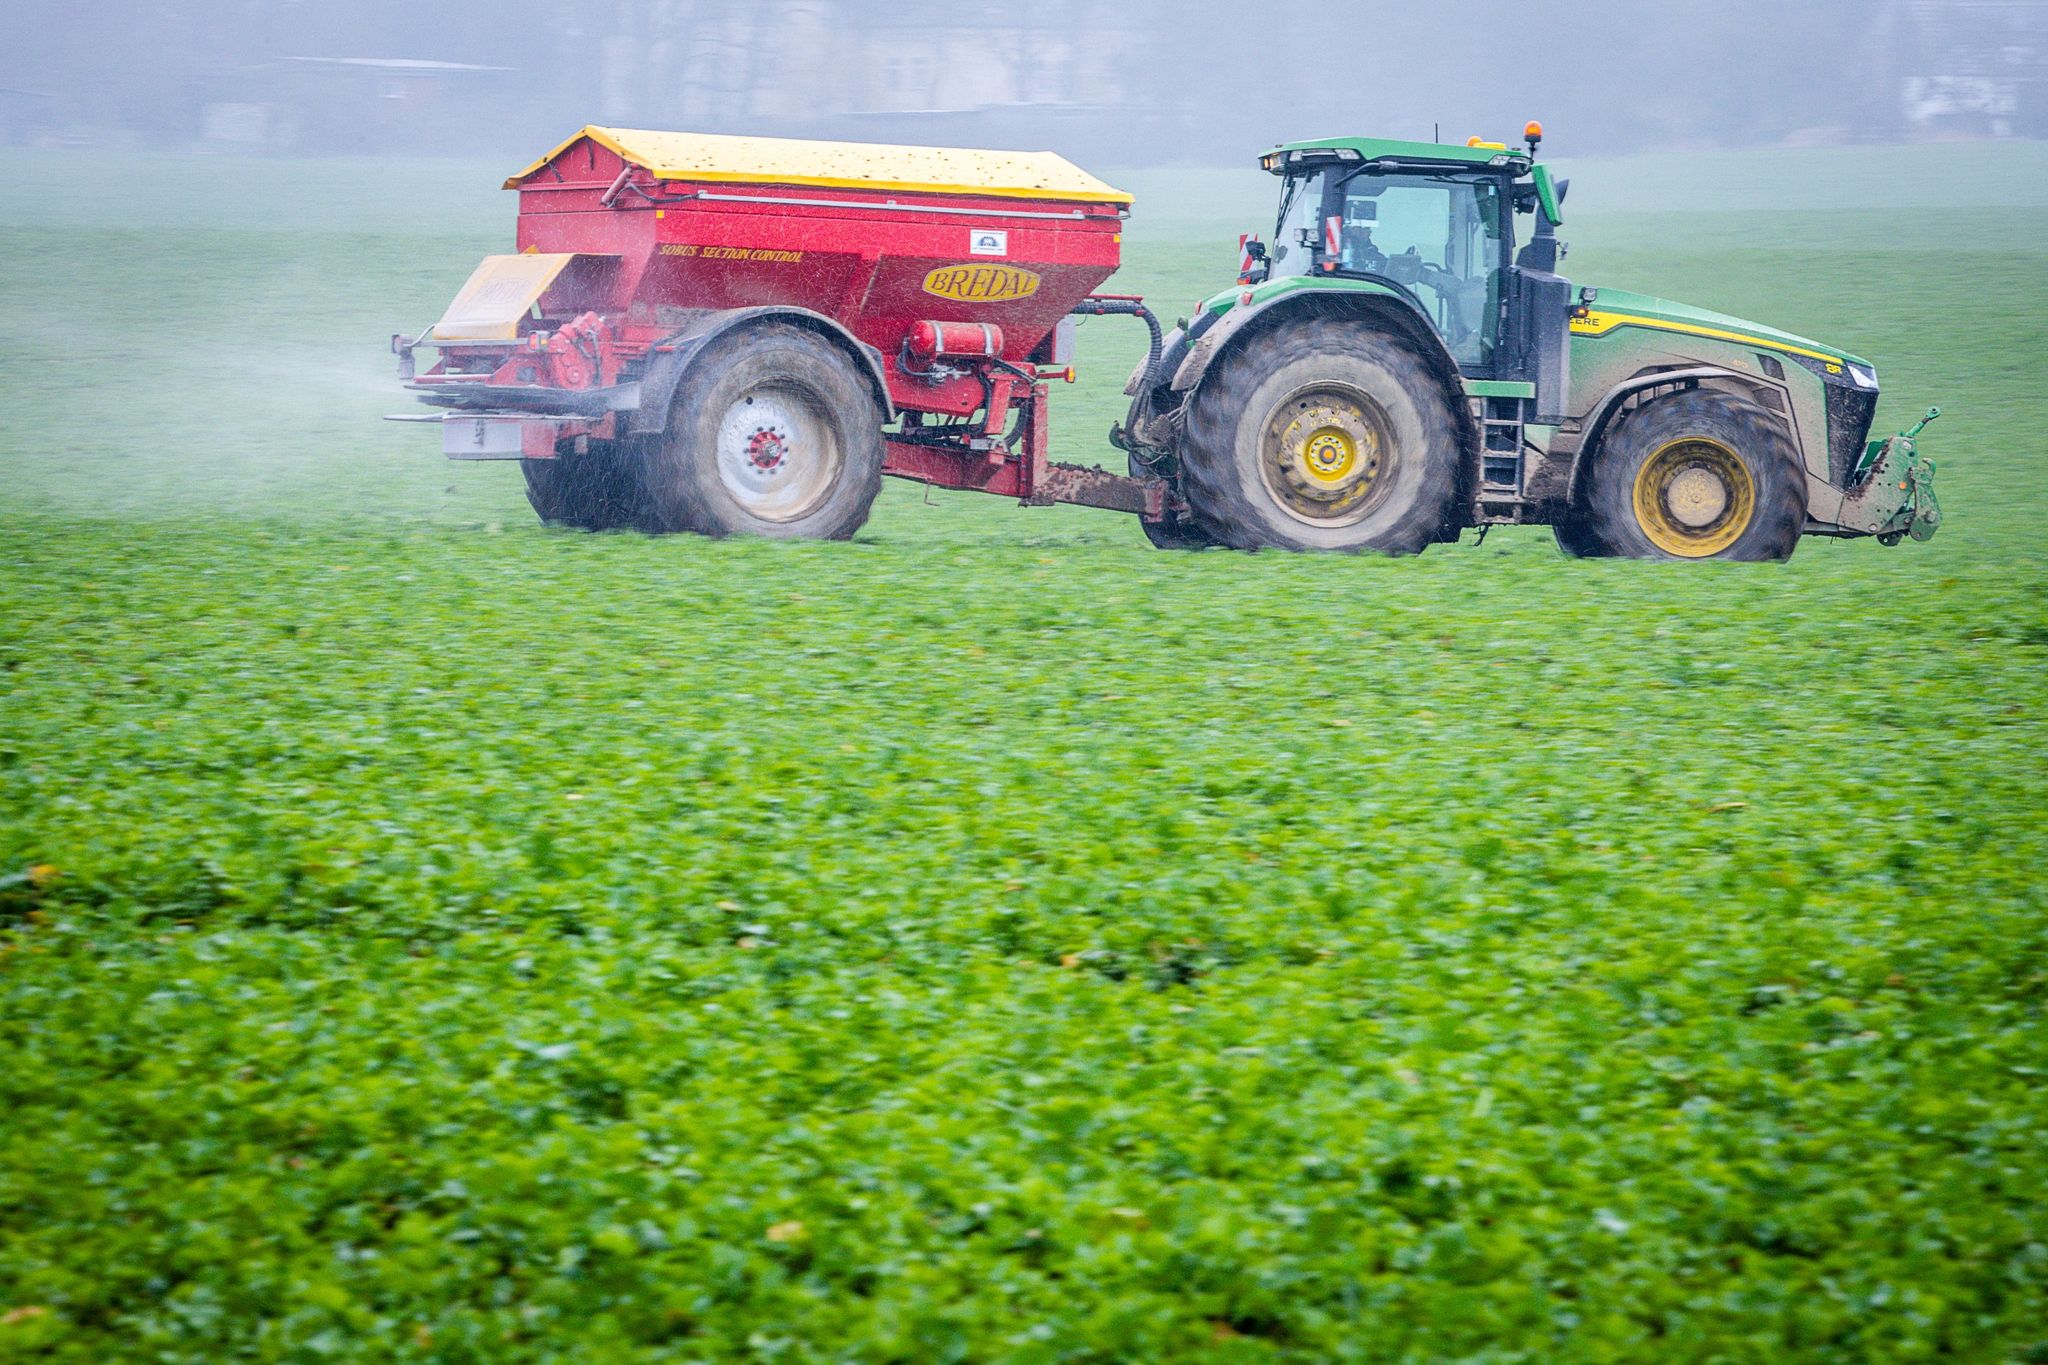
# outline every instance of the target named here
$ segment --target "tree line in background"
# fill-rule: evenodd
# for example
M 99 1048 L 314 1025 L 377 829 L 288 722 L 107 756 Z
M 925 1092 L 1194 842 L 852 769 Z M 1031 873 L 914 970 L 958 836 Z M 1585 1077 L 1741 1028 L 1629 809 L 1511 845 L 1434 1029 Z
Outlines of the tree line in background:
M 1423 138 L 1509 130 L 1542 116 L 1578 150 L 1974 136 L 2047 136 L 2048 2 L 2035 0 L 1729 0 L 1715 7 L 1644 6 L 1624 0 L 1583 0 L 1550 15 L 1495 0 L 1223 3 L 1219 0 L 1041 0 L 1028 8 L 969 0 L 752 0 L 602 0 L 574 7 L 523 0 L 361 0 L 344 7 L 279 0 L 119 0 L 91 10 L 0 15 L 0 139 L 12 142 L 197 146 L 319 153 L 526 152 L 585 122 L 888 140 L 1047 145 L 1111 164 L 1234 161 L 1271 140 L 1341 130 Z

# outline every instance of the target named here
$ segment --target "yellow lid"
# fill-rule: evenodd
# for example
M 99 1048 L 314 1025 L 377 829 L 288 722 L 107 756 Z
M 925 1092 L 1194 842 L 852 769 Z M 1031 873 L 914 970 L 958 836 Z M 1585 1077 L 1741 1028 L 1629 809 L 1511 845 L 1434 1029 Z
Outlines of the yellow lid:
M 1128 205 L 1133 199 L 1054 153 L 907 146 L 621 129 L 588 126 L 506 182 L 506 188 L 517 188 L 585 136 L 661 179 L 970 195 Z
M 434 341 L 488 341 L 517 339 L 519 323 L 564 268 L 574 259 L 574 254 L 528 254 L 486 256 L 432 330 Z

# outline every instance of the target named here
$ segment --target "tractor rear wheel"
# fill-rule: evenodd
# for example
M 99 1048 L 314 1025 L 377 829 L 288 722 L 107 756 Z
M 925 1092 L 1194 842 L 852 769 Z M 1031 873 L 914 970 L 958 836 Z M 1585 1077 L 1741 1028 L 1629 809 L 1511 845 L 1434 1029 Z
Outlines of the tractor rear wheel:
M 1628 414 L 1600 443 L 1585 485 L 1584 532 L 1600 553 L 1633 558 L 1783 561 L 1798 547 L 1807 512 L 1804 469 L 1783 422 L 1762 406 L 1721 391 L 1693 390 L 1654 400 Z
M 1315 320 L 1257 336 L 1216 364 L 1192 403 L 1181 453 L 1185 497 L 1197 529 L 1234 548 L 1417 553 L 1446 534 L 1457 492 L 1460 442 L 1450 396 L 1422 358 L 1398 339 L 1358 322 Z
M 880 486 L 884 453 L 881 413 L 866 378 L 842 350 L 817 334 L 793 325 L 773 323 L 740 328 L 712 342 L 690 367 L 677 388 L 668 434 L 649 446 L 642 471 L 653 519 L 660 530 L 787 539 L 849 539 L 865 523 Z
M 1218 542 L 1184 515 L 1169 510 L 1165 519 L 1159 522 L 1139 521 L 1144 534 L 1153 547 L 1169 550 L 1197 550 L 1216 547 Z M 1160 478 L 1159 472 L 1134 455 L 1128 458 L 1128 471 L 1132 478 Z
M 649 508 L 636 470 L 631 447 L 612 442 L 591 441 L 585 453 L 566 448 L 554 458 L 521 460 L 529 503 L 544 523 L 591 531 L 645 528 Z

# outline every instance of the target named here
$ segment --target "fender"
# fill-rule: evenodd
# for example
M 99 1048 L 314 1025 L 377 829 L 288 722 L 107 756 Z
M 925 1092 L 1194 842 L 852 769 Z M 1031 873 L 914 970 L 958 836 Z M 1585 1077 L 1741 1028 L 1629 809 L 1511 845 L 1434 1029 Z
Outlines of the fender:
M 1420 305 L 1398 287 L 1365 280 L 1348 280 L 1340 282 L 1311 282 L 1280 289 L 1264 299 L 1233 308 L 1195 337 L 1168 385 L 1174 392 L 1190 392 L 1199 386 L 1216 359 L 1241 334 L 1267 317 L 1290 307 L 1313 307 L 1317 304 L 1370 304 L 1402 319 L 1401 331 L 1408 339 L 1421 345 L 1436 367 L 1456 377 L 1458 367 Z
M 1717 366 L 1699 366 L 1641 374 L 1615 385 L 1588 411 L 1581 423 L 1583 436 L 1573 454 L 1566 487 L 1566 506 L 1575 506 L 1583 469 L 1590 455 L 1596 452 L 1622 403 L 1636 393 L 1668 384 L 1712 379 L 1732 382 L 1751 391 L 1768 390 L 1778 394 L 1789 425 L 1791 408 L 1789 391 L 1783 386 L 1739 371 Z
M 1168 386 L 1175 392 L 1193 395 L 1215 362 L 1240 338 L 1254 335 L 1263 324 L 1282 325 L 1288 316 L 1313 311 L 1375 315 L 1405 340 L 1416 347 L 1452 396 L 1451 407 L 1459 427 L 1465 457 L 1476 461 L 1480 443 L 1478 427 L 1466 398 L 1461 371 L 1431 321 L 1412 297 L 1392 283 L 1353 279 L 1340 282 L 1313 281 L 1281 289 L 1269 298 L 1234 308 L 1196 336 Z
M 883 357 L 873 348 L 863 344 L 833 318 L 795 306 L 760 306 L 727 310 L 703 310 L 656 348 L 639 383 L 639 403 L 631 418 L 630 433 L 636 435 L 657 435 L 666 430 L 675 392 L 691 365 L 710 343 L 741 326 L 760 321 L 784 321 L 820 334 L 859 362 L 881 408 L 884 423 L 894 419 L 897 413 L 887 389 Z

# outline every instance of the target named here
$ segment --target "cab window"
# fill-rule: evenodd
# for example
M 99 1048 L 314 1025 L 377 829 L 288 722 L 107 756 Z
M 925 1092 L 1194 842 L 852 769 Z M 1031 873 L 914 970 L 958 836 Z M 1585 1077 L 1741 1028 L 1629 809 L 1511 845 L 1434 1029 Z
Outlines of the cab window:
M 1490 359 L 1498 310 L 1499 272 L 1506 262 L 1499 186 L 1490 183 L 1419 176 L 1354 175 L 1326 185 L 1322 201 L 1324 262 L 1334 261 L 1338 272 L 1382 277 L 1405 287 L 1430 313 L 1454 358 L 1466 366 L 1482 366 Z

